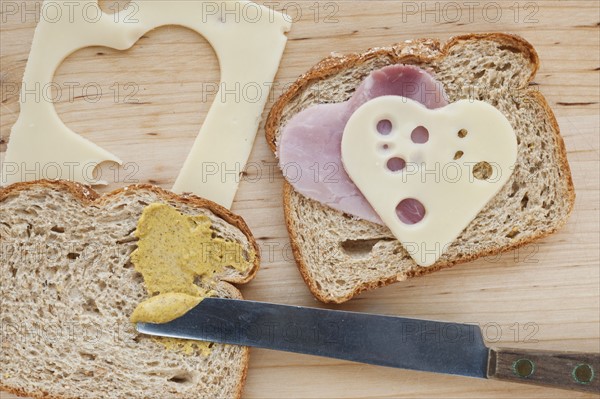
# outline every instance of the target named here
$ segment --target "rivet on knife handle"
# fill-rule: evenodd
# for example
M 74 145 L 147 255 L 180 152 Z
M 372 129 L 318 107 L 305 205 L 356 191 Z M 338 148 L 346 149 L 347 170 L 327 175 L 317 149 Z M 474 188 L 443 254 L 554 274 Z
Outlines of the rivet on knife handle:
M 490 350 L 488 369 L 488 378 L 546 386 L 565 389 L 599 393 L 600 389 L 600 355 L 591 353 L 562 352 L 531 350 L 522 350 L 499 348 L 494 348 Z

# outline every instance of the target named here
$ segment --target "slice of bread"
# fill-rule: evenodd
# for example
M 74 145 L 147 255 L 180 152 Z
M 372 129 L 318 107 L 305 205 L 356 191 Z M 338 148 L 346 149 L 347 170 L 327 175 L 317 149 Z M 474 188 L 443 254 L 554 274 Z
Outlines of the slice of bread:
M 518 136 L 518 160 L 510 180 L 461 234 L 434 266 L 426 268 L 419 267 L 386 227 L 349 216 L 299 194 L 286 182 L 284 188 L 284 209 L 293 252 L 302 276 L 314 295 L 323 302 L 342 303 L 364 291 L 521 246 L 555 231 L 565 223 L 574 205 L 575 194 L 565 148 L 555 117 L 542 95 L 530 83 L 539 67 L 539 59 L 532 45 L 520 37 L 499 33 L 467 35 L 453 38 L 444 44 L 428 39 L 409 41 L 388 47 L 374 48 L 360 54 L 330 55 L 299 78 L 275 103 L 266 122 L 266 140 L 276 155 L 279 136 L 283 128 L 293 115 L 315 104 L 346 101 L 370 71 L 392 64 L 412 64 L 429 71 L 444 87 L 449 102 L 467 98 L 485 101 L 496 107 L 508 118 Z
M 241 298 L 240 292 L 229 283 L 244 283 L 253 278 L 259 266 L 258 246 L 242 218 L 212 202 L 192 196 L 179 196 L 156 187 L 145 185 L 127 187 L 102 196 L 77 183 L 38 181 L 11 185 L 0 190 L 0 245 L 2 250 L 0 263 L 2 344 L 0 364 L 0 389 L 17 394 L 39 398 L 232 398 L 240 396 L 248 365 L 248 347 L 212 344 L 209 354 L 203 354 L 201 348 L 192 345 L 188 350 L 166 349 L 159 339 L 138 334 L 129 318 L 137 304 L 148 297 L 141 275 L 134 270 L 128 258 L 137 245 L 133 234 L 144 206 L 156 202 L 168 203 L 184 214 L 203 214 L 211 219 L 215 235 L 241 244 L 250 258 L 255 254 L 252 268 L 243 272 L 227 267 L 210 286 L 218 296 Z

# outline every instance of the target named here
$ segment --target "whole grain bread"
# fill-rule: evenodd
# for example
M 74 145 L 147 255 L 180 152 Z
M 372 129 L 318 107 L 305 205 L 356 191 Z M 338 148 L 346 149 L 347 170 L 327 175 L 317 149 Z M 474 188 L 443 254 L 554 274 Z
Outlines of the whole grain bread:
M 2 343 L 0 366 L 0 389 L 20 395 L 38 398 L 183 398 L 232 398 L 240 396 L 248 365 L 248 347 L 212 344 L 208 355 L 197 344 L 185 349 L 167 349 L 162 338 L 145 336 L 136 332 L 129 318 L 137 304 L 148 297 L 141 276 L 128 260 L 136 245 L 134 233 L 138 219 L 146 205 L 156 202 L 168 203 L 184 214 L 203 214 L 211 219 L 215 236 L 241 243 L 253 266 L 242 273 L 229 266 L 212 282 L 204 282 L 219 296 L 241 298 L 240 292 L 229 283 L 245 283 L 254 277 L 259 265 L 258 246 L 244 221 L 219 205 L 193 196 L 179 196 L 156 187 L 145 185 L 132 186 L 101 196 L 82 185 L 66 182 L 37 181 L 16 184 L 0 189 L 0 244 L 2 251 L 0 263 Z
M 280 97 L 271 110 L 265 126 L 267 142 L 276 155 L 279 135 L 291 116 L 315 104 L 346 101 L 370 71 L 392 64 L 412 64 L 427 70 L 443 85 L 450 102 L 467 98 L 485 101 L 498 108 L 508 119 L 516 132 L 518 143 L 518 160 L 511 178 L 432 267 L 424 268 L 418 266 L 386 227 L 352 217 L 299 194 L 286 181 L 283 196 L 285 216 L 294 255 L 303 278 L 316 298 L 324 302 L 342 303 L 364 291 L 521 246 L 552 233 L 565 223 L 574 205 L 575 194 L 565 148 L 556 120 L 545 99 L 531 82 L 539 66 L 538 55 L 530 43 L 517 36 L 499 33 L 456 36 L 444 44 L 432 39 L 408 41 L 388 47 L 373 48 L 365 52 L 344 55 L 334 54 L 324 59 L 303 75 Z

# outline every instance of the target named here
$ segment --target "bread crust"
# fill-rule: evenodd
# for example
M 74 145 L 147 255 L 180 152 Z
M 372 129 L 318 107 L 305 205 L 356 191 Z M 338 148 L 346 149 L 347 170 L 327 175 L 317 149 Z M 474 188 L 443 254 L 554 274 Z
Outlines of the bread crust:
M 229 224 L 234 226 L 243 232 L 256 254 L 252 268 L 248 275 L 242 279 L 231 279 L 223 278 L 224 286 L 234 299 L 243 299 L 240 291 L 230 283 L 243 284 L 253 279 L 260 266 L 260 251 L 258 245 L 249 228 L 243 219 L 222 206 L 209 200 L 192 195 L 179 195 L 156 186 L 145 184 L 132 185 L 118 189 L 106 194 L 101 195 L 88 186 L 73 182 L 61 180 L 54 181 L 48 180 L 38 180 L 29 182 L 16 183 L 6 187 L 0 188 L 0 202 L 23 191 L 38 187 L 43 187 L 55 190 L 63 190 L 68 192 L 76 199 L 87 206 L 95 205 L 100 206 L 104 205 L 112 198 L 127 190 L 148 190 L 169 201 L 173 201 L 189 205 L 198 208 L 206 208 Z M 18 396 L 45 399 L 64 399 L 51 395 L 46 391 L 30 392 L 4 385 L 0 380 L 0 391 L 8 392 Z M 243 368 L 242 375 L 236 390 L 236 399 L 241 397 L 248 370 L 249 358 L 249 347 L 243 347 Z
M 57 190 L 65 190 L 69 192 L 78 200 L 87 205 L 96 205 L 101 206 L 108 202 L 111 198 L 117 196 L 124 191 L 137 190 L 141 189 L 150 191 L 167 200 L 190 205 L 194 207 L 207 209 L 220 218 L 239 229 L 245 235 L 255 252 L 256 256 L 252 268 L 246 277 L 242 279 L 224 279 L 222 280 L 230 283 L 241 284 L 245 283 L 253 279 L 259 269 L 260 263 L 260 251 L 258 245 L 251 232 L 250 229 L 243 219 L 222 206 L 209 200 L 190 194 L 179 195 L 156 186 L 147 184 L 139 184 L 127 186 L 113 191 L 102 196 L 90 187 L 79 183 L 62 180 L 53 181 L 49 180 L 38 180 L 36 181 L 16 183 L 4 188 L 0 188 L 0 202 L 11 196 L 34 187 L 39 186 L 45 187 Z
M 280 97 L 272 107 L 265 125 L 266 140 L 273 153 L 277 156 L 277 135 L 285 106 L 310 84 L 333 75 L 341 71 L 355 67 L 375 58 L 388 58 L 394 63 L 410 64 L 431 62 L 444 58 L 457 43 L 468 40 L 493 40 L 515 49 L 526 56 L 531 65 L 531 72 L 525 83 L 531 82 L 539 68 L 539 58 L 535 49 L 529 42 L 517 35 L 502 33 L 485 33 L 483 34 L 470 34 L 452 37 L 442 45 L 436 39 L 419 39 L 406 43 L 399 43 L 389 47 L 372 48 L 362 53 L 352 53 L 344 55 L 331 55 L 322 60 L 300 77 Z M 402 276 L 406 279 L 427 274 L 459 264 L 469 262 L 487 256 L 492 256 L 505 251 L 514 250 L 553 233 L 565 224 L 574 207 L 575 192 L 565 146 L 556 118 L 545 98 L 537 90 L 525 89 L 525 84 L 521 89 L 543 108 L 550 123 L 558 154 L 559 164 L 567 183 L 566 195 L 569 205 L 567 216 L 556 225 L 527 238 L 522 238 L 508 245 L 469 255 L 455 261 L 439 262 L 428 268 L 419 267 L 411 269 Z M 352 292 L 340 297 L 331 297 L 319 289 L 315 281 L 310 277 L 307 264 L 301 253 L 298 243 L 298 236 L 292 224 L 291 211 L 291 196 L 296 192 L 288 182 L 284 180 L 283 197 L 283 205 L 287 229 L 290 237 L 292 251 L 299 270 L 305 282 L 314 296 L 322 302 L 339 304 L 348 301 L 362 292 L 394 283 L 403 280 L 397 276 L 370 281 L 356 287 Z M 402 54 L 402 48 L 418 43 L 438 54 L 433 57 L 418 53 Z M 330 212 L 340 212 L 331 208 Z

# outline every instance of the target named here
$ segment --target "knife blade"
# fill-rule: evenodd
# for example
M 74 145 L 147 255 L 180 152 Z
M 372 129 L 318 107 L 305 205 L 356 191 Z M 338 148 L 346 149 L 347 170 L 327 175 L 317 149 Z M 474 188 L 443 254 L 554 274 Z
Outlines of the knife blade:
M 598 375 L 600 360 L 599 354 L 524 350 L 490 349 L 486 346 L 479 325 L 447 322 L 276 304 L 261 302 L 210 297 L 205 299 L 184 315 L 166 324 L 136 323 L 138 332 L 150 335 L 241 345 L 328 357 L 383 366 L 480 378 L 490 378 L 552 386 L 559 388 L 595 392 L 599 391 Z

